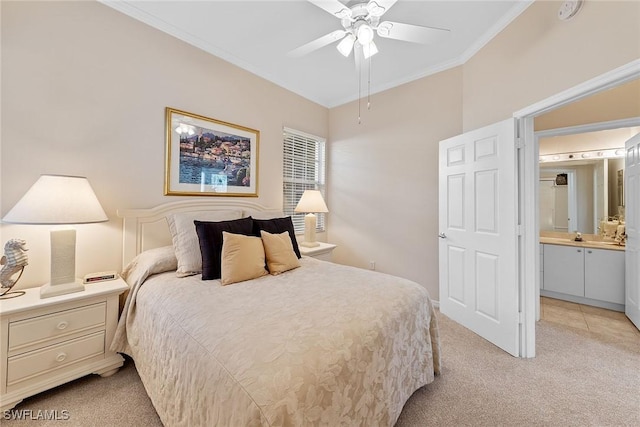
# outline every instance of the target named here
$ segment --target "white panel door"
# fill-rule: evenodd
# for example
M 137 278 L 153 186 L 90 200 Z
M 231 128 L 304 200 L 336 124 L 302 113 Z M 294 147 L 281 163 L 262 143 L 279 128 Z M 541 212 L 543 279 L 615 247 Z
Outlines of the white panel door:
M 625 216 L 627 239 L 625 255 L 625 284 L 626 290 L 625 313 L 634 324 L 640 329 L 640 216 L 640 133 L 625 143 L 626 150 L 624 180 L 625 208 Z
M 513 355 L 519 356 L 519 342 L 517 254 L 518 249 L 516 232 L 517 190 L 515 131 L 514 118 L 439 142 L 439 227 L 440 231 L 439 262 L 440 281 L 439 286 L 441 312 Z

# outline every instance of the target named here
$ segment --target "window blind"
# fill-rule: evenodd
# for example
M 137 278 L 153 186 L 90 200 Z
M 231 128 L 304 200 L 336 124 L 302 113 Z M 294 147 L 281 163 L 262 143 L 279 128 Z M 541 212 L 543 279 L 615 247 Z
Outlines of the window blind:
M 326 139 L 284 127 L 283 162 L 283 210 L 285 215 L 291 215 L 296 233 L 304 233 L 304 213 L 295 213 L 294 210 L 304 191 L 308 189 L 320 190 L 325 198 L 325 140 Z M 325 231 L 325 213 L 317 213 L 316 231 Z

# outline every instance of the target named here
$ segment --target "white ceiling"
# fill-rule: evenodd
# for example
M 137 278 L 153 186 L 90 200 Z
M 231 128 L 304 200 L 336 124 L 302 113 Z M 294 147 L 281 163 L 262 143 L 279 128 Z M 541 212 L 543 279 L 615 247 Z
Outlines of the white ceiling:
M 359 98 L 358 77 L 353 57 L 345 58 L 335 48 L 336 42 L 301 58 L 288 57 L 287 53 L 297 47 L 342 27 L 339 20 L 318 7 L 304 0 L 274 1 L 122 1 L 102 0 L 104 4 L 174 36 L 304 97 L 327 107 L 333 107 Z M 444 41 L 434 45 L 424 45 L 376 37 L 379 53 L 372 57 L 371 74 L 371 93 L 375 93 L 464 63 L 530 5 L 533 0 L 501 1 L 462 1 L 400 0 L 383 16 L 384 20 L 449 29 L 450 33 Z M 367 0 L 340 0 L 349 7 Z M 367 76 L 363 76 L 362 92 L 366 92 Z

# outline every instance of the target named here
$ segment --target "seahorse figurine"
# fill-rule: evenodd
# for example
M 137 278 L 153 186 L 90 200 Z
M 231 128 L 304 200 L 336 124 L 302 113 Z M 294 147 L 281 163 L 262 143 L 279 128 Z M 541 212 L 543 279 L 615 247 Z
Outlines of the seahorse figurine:
M 5 245 L 4 249 L 5 253 L 0 260 L 0 264 L 2 267 L 0 270 L 0 285 L 2 289 L 0 292 L 0 296 L 6 294 L 17 282 L 20 278 L 25 267 L 28 263 L 26 241 L 19 239 L 10 239 Z M 16 280 L 11 277 L 20 271 L 20 275 Z

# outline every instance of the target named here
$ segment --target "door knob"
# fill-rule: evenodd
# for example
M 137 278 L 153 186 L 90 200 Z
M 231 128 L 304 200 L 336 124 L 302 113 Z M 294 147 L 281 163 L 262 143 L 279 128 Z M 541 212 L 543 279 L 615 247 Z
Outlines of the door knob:
M 445 233 L 439 233 L 438 237 L 442 239 L 445 239 L 447 236 L 446 237 Z

